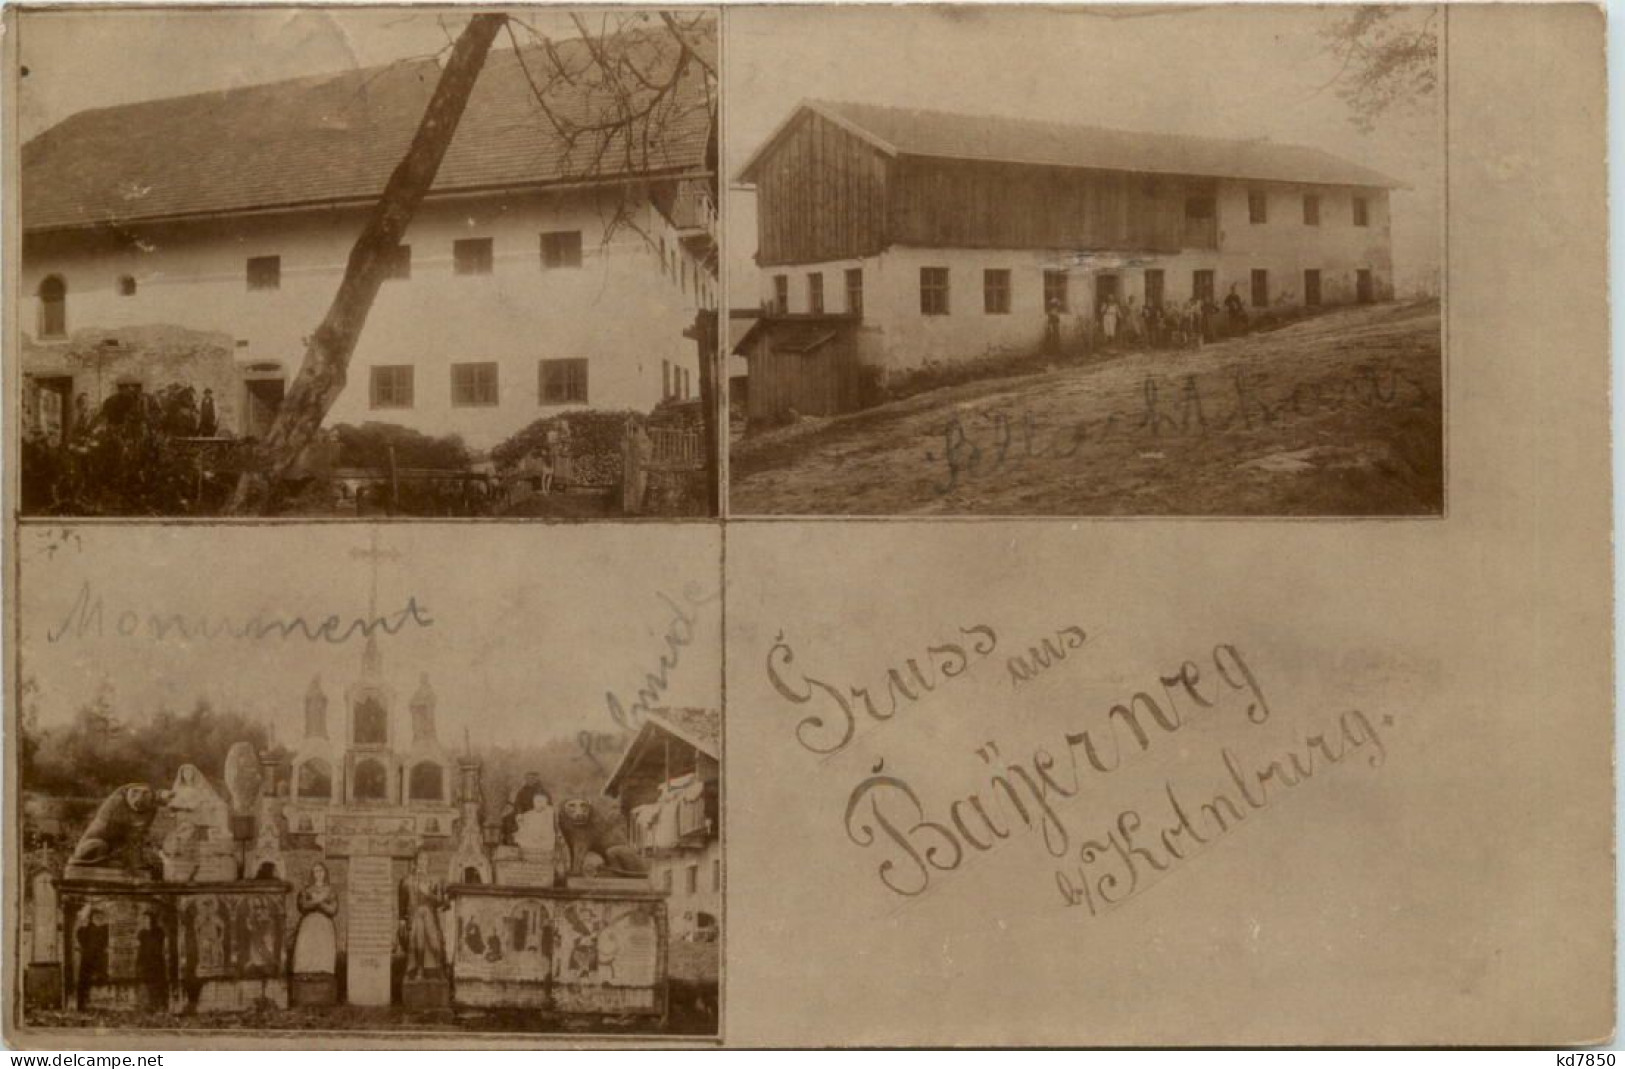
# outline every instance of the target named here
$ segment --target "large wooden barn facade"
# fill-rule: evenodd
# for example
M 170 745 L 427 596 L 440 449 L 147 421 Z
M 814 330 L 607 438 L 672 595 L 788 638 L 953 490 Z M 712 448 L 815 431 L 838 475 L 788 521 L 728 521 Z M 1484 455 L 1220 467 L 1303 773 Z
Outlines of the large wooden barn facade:
M 761 297 L 766 317 L 742 349 L 751 361 L 752 417 L 772 418 L 788 406 L 808 415 L 864 392 L 855 386 L 830 389 L 827 370 L 805 376 L 796 370 L 822 360 L 802 351 L 811 339 L 826 338 L 810 351 L 840 353 L 830 361 L 880 377 L 934 363 L 1026 351 L 1041 345 L 1049 302 L 1058 302 L 1067 318 L 1092 314 L 1109 296 L 1156 305 L 1207 295 L 1220 302 L 1233 289 L 1253 307 L 1379 301 L 1392 296 L 1389 191 L 1401 184 L 1375 171 L 1311 148 L 1260 141 L 1229 141 L 842 103 L 803 102 L 749 160 L 737 180 L 756 189 Z M 810 330 L 825 318 L 833 330 Z

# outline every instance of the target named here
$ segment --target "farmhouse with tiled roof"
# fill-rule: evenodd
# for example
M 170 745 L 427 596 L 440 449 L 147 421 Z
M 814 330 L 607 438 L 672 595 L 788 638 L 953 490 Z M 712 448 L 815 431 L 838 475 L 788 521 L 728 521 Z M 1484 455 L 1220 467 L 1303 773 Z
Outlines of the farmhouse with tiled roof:
M 1254 308 L 1377 300 L 1391 295 L 1389 192 L 1401 182 L 1314 148 L 1269 142 L 1140 133 L 1080 125 L 807 100 L 755 151 L 735 178 L 756 190 L 762 307 L 768 314 L 741 346 L 750 359 L 750 415 L 772 420 L 791 407 L 803 414 L 823 414 L 858 406 L 866 380 L 926 364 L 1039 348 L 1051 307 L 1068 317 L 1092 314 L 1111 298 L 1143 306 L 1236 296 Z
M 326 422 L 388 422 L 487 448 L 538 418 L 575 406 L 648 410 L 665 398 L 698 395 L 696 344 L 682 334 L 716 292 L 714 84 L 697 64 L 648 112 L 610 140 L 587 133 L 615 108 L 582 41 L 542 48 L 493 48 L 432 188 L 407 233 L 350 365 L 349 384 Z M 214 391 L 221 430 L 243 437 L 265 433 L 342 276 L 352 243 L 415 132 L 440 73 L 435 59 L 414 59 L 379 67 L 80 112 L 32 139 L 21 151 L 22 310 L 29 416 L 47 434 L 64 434 L 72 405 L 83 395 L 92 412 L 115 390 L 159 389 L 178 379 Z M 576 74 L 545 88 L 546 109 L 536 97 L 543 71 L 556 62 Z M 652 31 L 618 42 L 627 49 L 658 48 Z

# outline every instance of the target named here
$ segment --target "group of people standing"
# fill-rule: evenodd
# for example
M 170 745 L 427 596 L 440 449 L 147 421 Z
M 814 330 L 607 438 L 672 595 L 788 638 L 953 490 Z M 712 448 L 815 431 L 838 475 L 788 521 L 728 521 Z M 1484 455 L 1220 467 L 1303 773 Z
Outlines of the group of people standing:
M 1158 348 L 1195 348 L 1224 336 L 1244 332 L 1248 323 L 1245 305 L 1233 287 L 1221 307 L 1210 296 L 1194 295 L 1185 301 L 1157 301 L 1140 305 L 1135 296 L 1121 303 L 1115 295 L 1106 296 L 1092 312 L 1085 310 L 1077 315 L 1072 348 L 1085 352 L 1146 347 Z M 1065 346 L 1063 323 L 1065 314 L 1059 299 L 1051 299 L 1047 309 L 1045 350 L 1058 354 Z

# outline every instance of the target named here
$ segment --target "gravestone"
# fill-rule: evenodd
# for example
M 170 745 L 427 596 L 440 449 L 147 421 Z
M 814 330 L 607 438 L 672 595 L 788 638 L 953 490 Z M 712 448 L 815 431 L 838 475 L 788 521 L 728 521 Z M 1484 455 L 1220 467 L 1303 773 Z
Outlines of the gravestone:
M 61 953 L 58 937 L 58 899 L 54 879 L 49 871 L 41 870 L 30 882 L 31 914 L 30 947 L 29 959 L 24 980 L 26 1006 L 37 1009 L 60 1009 L 63 1001 L 63 987 Z
M 391 959 L 397 923 L 396 885 L 392 875 L 392 862 L 389 854 L 358 854 L 349 858 L 346 929 L 347 981 L 346 1000 L 350 1005 L 387 1006 L 391 1001 Z
M 59 963 L 61 959 L 57 935 L 58 929 L 58 902 L 54 878 L 49 871 L 43 870 L 35 874 L 31 882 L 32 918 L 30 961 L 34 963 Z

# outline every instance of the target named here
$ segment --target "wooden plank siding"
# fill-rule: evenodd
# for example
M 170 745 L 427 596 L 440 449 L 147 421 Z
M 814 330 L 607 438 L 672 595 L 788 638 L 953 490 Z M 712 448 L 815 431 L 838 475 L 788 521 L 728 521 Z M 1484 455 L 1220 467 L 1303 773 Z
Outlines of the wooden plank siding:
M 873 255 L 885 248 L 887 160 L 877 149 L 821 116 L 810 113 L 788 129 L 772 153 L 763 160 L 757 182 L 759 217 L 759 263 L 765 266 L 838 260 Z
M 1182 247 L 1217 247 L 1217 231 L 1205 228 L 1188 235 L 1184 216 L 1186 195 L 1212 195 L 1213 183 L 1204 180 L 1146 176 L 1127 173 L 902 157 L 894 162 L 890 184 L 890 233 L 895 243 L 908 246 L 1006 249 L 1063 248 L 1176 252 Z

